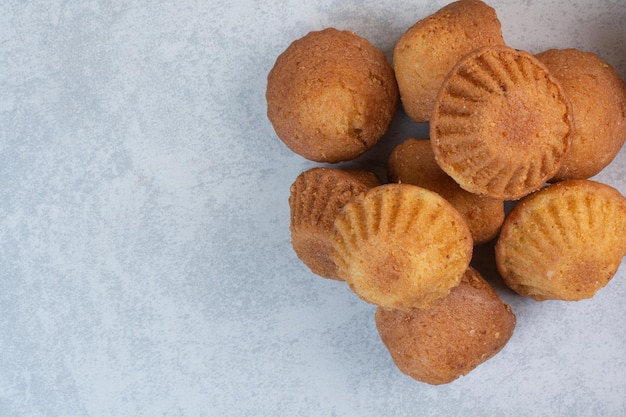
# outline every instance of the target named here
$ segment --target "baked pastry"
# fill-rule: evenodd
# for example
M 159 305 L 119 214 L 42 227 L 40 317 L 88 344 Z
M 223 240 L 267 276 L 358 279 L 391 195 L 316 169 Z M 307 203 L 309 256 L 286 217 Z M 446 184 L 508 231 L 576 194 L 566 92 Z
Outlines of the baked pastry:
M 438 193 L 453 205 L 465 219 L 472 233 L 474 244 L 480 244 L 488 242 L 497 236 L 505 216 L 504 201 L 471 193 L 464 190 L 437 165 L 429 140 L 411 138 L 396 146 L 393 150 L 388 160 L 388 177 L 391 182 L 412 184 L 426 188 Z
M 398 90 L 393 71 L 384 54 L 365 39 L 350 31 L 341 31 L 331 28 L 320 31 L 314 31 L 295 41 L 279 56 L 268 75 L 266 92 L 267 114 L 279 138 L 294 152 L 310 160 L 333 163 L 354 159 L 373 146 L 387 130 L 397 107 Z
M 512 336 L 516 323 L 516 318 L 510 307 L 501 300 L 497 294 L 475 269 L 469 268 L 458 285 L 445 297 L 438 300 L 428 308 L 412 310 L 408 312 L 378 307 L 375 314 L 375 320 L 381 338 L 394 362 L 401 372 L 419 381 L 435 385 L 449 383 L 461 376 L 465 375 L 501 351 Z
M 292 247 L 299 258 L 314 273 L 322 277 L 339 280 L 335 265 L 330 256 L 334 220 L 342 207 L 353 198 L 363 192 L 380 184 L 378 179 L 373 173 L 363 170 L 346 171 L 334 168 L 316 167 L 305 171 L 300 174 L 291 186 L 289 199 L 290 213 L 290 230 Z
M 403 107 L 408 116 L 417 122 L 428 122 L 435 103 L 436 95 L 446 75 L 464 55 L 480 47 L 491 45 L 504 45 L 501 26 L 494 9 L 481 1 L 473 0 L 464 0 L 451 3 L 429 16 L 417 22 L 402 35 L 395 46 L 393 56 L 393 64 Z
M 514 207 L 506 218 L 496 245 L 496 265 L 505 283 L 518 294 L 538 300 L 554 299 L 574 301 L 593 297 L 597 291 L 608 283 L 615 273 L 626 253 L 626 200 L 616 189 L 604 184 L 585 179 L 563 181 L 548 186 L 522 200 Z
M 332 258 L 337 266 L 337 273 L 359 297 L 368 302 L 390 308 L 409 310 L 415 307 L 425 307 L 449 292 L 451 288 L 457 285 L 470 262 L 473 248 L 471 233 L 463 218 L 444 198 L 429 190 L 408 184 L 385 184 L 360 195 L 344 206 L 335 220 Z
M 576 129 L 570 150 L 561 167 L 554 177 L 554 181 L 569 179 L 587 179 L 597 174 L 612 161 L 622 147 L 626 138 L 626 88 L 623 81 L 613 68 L 594 53 L 573 49 L 551 49 L 535 55 L 550 71 L 553 76 L 559 81 L 572 104 L 574 122 Z
M 557 173 L 569 148 L 574 129 L 573 125 L 571 104 L 560 85 L 543 64 L 530 53 L 503 46 L 483 47 L 465 56 L 447 76 L 437 97 L 437 101 L 431 118 L 430 136 L 436 160 L 440 167 L 467 191 L 504 200 L 516 200 L 538 189 Z

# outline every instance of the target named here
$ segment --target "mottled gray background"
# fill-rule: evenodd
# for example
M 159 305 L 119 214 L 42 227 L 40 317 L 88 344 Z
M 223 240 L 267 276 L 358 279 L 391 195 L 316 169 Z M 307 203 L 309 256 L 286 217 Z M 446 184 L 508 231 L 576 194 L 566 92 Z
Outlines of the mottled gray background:
M 390 56 L 394 43 L 411 24 L 444 5 L 446 1 L 251 1 L 2 1 L 0 5 L 0 416 L 442 416 L 626 416 L 626 272 L 624 264 L 615 279 L 592 300 L 575 303 L 529 301 L 504 290 L 496 277 L 489 277 L 516 314 L 519 322 L 512 340 L 499 355 L 452 384 L 432 388 L 399 373 L 378 337 L 373 320 L 374 307 L 359 300 L 343 284 L 314 277 L 296 258 L 289 244 L 287 199 L 290 184 L 301 171 L 315 165 L 289 152 L 276 137 L 265 115 L 265 78 L 275 59 L 294 39 L 327 26 L 355 30 Z M 626 77 L 626 3 L 620 0 L 533 1 L 493 0 L 509 45 L 534 52 L 553 47 L 575 47 L 596 52 Z M 427 131 L 399 114 L 382 143 L 353 164 L 381 172 L 392 144 Z M 626 193 L 626 150 L 598 178 Z

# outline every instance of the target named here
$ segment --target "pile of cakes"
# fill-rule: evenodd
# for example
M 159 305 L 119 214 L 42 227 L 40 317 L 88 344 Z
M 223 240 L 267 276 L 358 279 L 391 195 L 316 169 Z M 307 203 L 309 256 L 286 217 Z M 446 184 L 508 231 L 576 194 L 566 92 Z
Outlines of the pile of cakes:
M 401 372 L 428 384 L 450 383 L 498 353 L 510 339 L 516 324 L 515 314 L 471 264 L 474 246 L 495 241 L 495 263 L 504 283 L 519 295 L 539 300 L 579 300 L 592 297 L 613 278 L 626 252 L 626 198 L 610 186 L 589 179 L 612 162 L 626 140 L 626 86 L 614 69 L 593 53 L 575 49 L 549 50 L 535 55 L 506 45 L 495 9 L 478 0 L 460 0 L 415 23 L 400 37 L 393 51 L 393 66 L 373 44 L 352 32 L 330 28 L 308 34 L 292 43 L 277 59 L 267 78 L 267 115 L 279 138 L 294 152 L 311 161 L 330 164 L 352 160 L 366 152 L 386 134 L 399 104 L 415 123 L 429 123 L 430 138 L 407 138 L 390 153 L 385 180 L 363 169 L 350 170 L 326 166 L 314 167 L 298 175 L 290 189 L 290 230 L 294 252 L 313 273 L 326 278 L 343 281 L 362 299 L 377 306 L 374 318 L 382 341 Z M 509 213 L 504 212 L 506 202 L 515 202 Z

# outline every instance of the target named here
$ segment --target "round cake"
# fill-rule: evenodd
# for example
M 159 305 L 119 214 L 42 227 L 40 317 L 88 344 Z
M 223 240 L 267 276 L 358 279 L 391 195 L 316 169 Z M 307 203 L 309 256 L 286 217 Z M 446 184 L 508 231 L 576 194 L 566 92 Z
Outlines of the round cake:
M 483 47 L 465 56 L 446 77 L 437 97 L 437 101 L 431 118 L 430 137 L 436 160 L 440 167 L 467 191 L 503 200 L 516 200 L 538 189 L 558 172 L 569 149 L 574 130 L 571 104 L 559 83 L 542 63 L 529 53 L 504 46 Z
M 561 167 L 554 177 L 553 182 L 568 179 L 587 179 L 597 174 L 612 161 L 622 147 L 626 138 L 626 88 L 624 82 L 612 67 L 595 54 L 575 49 L 551 49 L 535 55 L 550 71 L 553 76 L 558 79 L 572 104 L 573 115 L 576 131 L 573 137 L 570 150 Z
M 393 64 L 403 107 L 408 116 L 417 122 L 428 122 L 435 103 L 437 93 L 446 75 L 464 55 L 480 47 L 491 45 L 504 45 L 501 26 L 494 9 L 481 1 L 471 0 L 464 0 L 451 3 L 429 16 L 415 23 L 399 39 L 394 49 Z
M 375 320 L 381 339 L 387 348 L 391 357 L 401 372 L 419 381 L 435 385 L 449 383 L 468 373 L 501 351 L 512 336 L 516 323 L 516 318 L 510 307 L 501 300 L 496 293 L 475 269 L 469 268 L 458 285 L 445 297 L 438 300 L 429 307 L 421 309 L 417 308 L 407 312 L 379 307 L 375 314 Z
M 505 283 L 518 294 L 538 300 L 554 299 L 573 301 L 592 297 L 612 279 L 626 253 L 626 199 L 615 189 L 605 184 L 583 179 L 562 181 L 548 186 L 524 198 L 514 207 L 506 218 L 496 245 L 496 265 Z
M 268 76 L 266 94 L 267 114 L 279 138 L 294 152 L 312 161 L 334 163 L 354 159 L 372 147 L 386 133 L 397 107 L 398 92 L 394 74 L 384 54 L 365 39 L 350 31 L 341 31 L 330 27 L 321 31 L 314 31 L 295 41 L 278 57 Z
M 454 207 L 435 192 L 409 184 L 385 184 L 360 195 L 344 206 L 335 220 L 332 257 L 337 267 L 338 274 L 360 298 L 368 302 L 385 307 L 409 310 L 415 307 L 425 307 L 449 292 L 451 288 L 457 285 L 468 266 L 472 256 L 473 244 L 470 230 L 462 217 Z
M 471 193 L 464 190 L 437 165 L 429 140 L 411 138 L 396 146 L 393 150 L 388 160 L 388 177 L 391 182 L 412 184 L 426 188 L 438 193 L 453 205 L 463 217 L 469 226 L 475 244 L 481 244 L 490 241 L 497 236 L 505 216 L 504 201 Z

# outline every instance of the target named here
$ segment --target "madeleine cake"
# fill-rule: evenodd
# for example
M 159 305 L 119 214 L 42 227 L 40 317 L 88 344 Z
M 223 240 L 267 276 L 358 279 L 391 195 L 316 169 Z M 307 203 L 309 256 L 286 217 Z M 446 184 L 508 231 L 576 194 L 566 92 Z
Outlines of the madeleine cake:
M 412 184 L 435 191 L 451 203 L 465 219 L 471 231 L 474 243 L 479 244 L 486 243 L 497 236 L 505 216 L 504 201 L 471 193 L 464 190 L 437 165 L 429 140 L 411 138 L 396 146 L 393 150 L 388 160 L 388 177 L 391 182 Z
M 425 307 L 449 292 L 451 288 L 457 285 L 468 266 L 472 256 L 473 244 L 470 230 L 463 218 L 453 206 L 435 192 L 409 184 L 385 184 L 360 195 L 344 206 L 335 220 L 332 257 L 337 267 L 337 273 L 359 297 L 368 302 L 385 307 L 409 310 L 415 307 Z
M 501 351 L 512 336 L 516 323 L 516 318 L 510 307 L 501 300 L 497 294 L 475 269 L 469 268 L 458 285 L 452 289 L 448 295 L 436 301 L 429 307 L 412 309 L 408 312 L 380 307 L 376 310 L 375 319 L 379 334 L 392 359 L 400 371 L 419 381 L 435 385 L 449 383 L 468 373 Z
M 378 178 L 371 172 L 363 170 L 348 171 L 334 168 L 320 167 L 315 167 L 301 173 L 291 186 L 289 199 L 290 213 L 290 229 L 292 246 L 296 254 L 304 264 L 308 266 L 313 273 L 326 278 L 338 279 L 335 265 L 330 256 L 334 221 L 340 209 L 354 197 L 379 184 Z
M 450 3 L 436 12 L 412 25 L 400 38 L 396 44 L 393 55 L 393 64 L 400 93 L 402 105 L 408 116 L 417 122 L 428 122 L 435 103 L 437 93 L 446 75 L 464 55 L 480 47 L 491 45 L 504 45 L 500 21 L 498 20 L 495 10 L 481 1 L 471 0 L 464 0 Z
M 398 91 L 393 70 L 383 53 L 367 40 L 350 31 L 342 31 L 332 28 L 319 31 L 314 31 L 295 41 L 279 56 L 268 75 L 266 92 L 267 114 L 279 138 L 294 152 L 312 161 L 333 163 L 354 159 L 372 147 L 386 133 L 397 107 Z
M 496 245 L 496 264 L 505 283 L 517 293 L 538 300 L 554 299 L 574 301 L 592 297 L 612 279 L 626 253 L 626 200 L 619 191 L 605 184 L 583 179 L 562 181 L 548 186 L 524 198 L 514 207 L 506 218 Z
M 531 54 L 505 46 L 483 47 L 465 56 L 447 76 L 438 94 L 430 125 L 430 137 L 437 162 L 444 171 L 469 192 L 505 200 L 516 200 L 538 189 L 558 172 L 569 149 L 574 129 L 571 104 L 559 83 L 542 63 Z
M 550 71 L 553 76 L 558 79 L 572 104 L 573 118 L 576 130 L 572 140 L 571 148 L 560 169 L 553 178 L 554 181 L 569 179 L 585 179 L 596 175 L 612 161 L 622 147 L 626 138 L 626 88 L 624 82 L 612 67 L 594 53 L 571 49 L 551 49 L 535 55 Z

